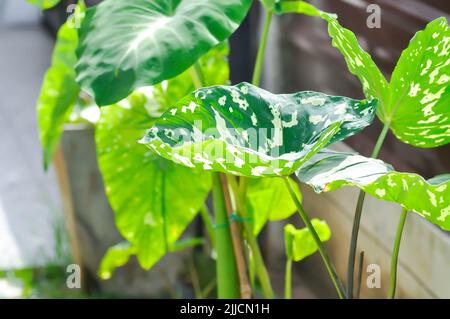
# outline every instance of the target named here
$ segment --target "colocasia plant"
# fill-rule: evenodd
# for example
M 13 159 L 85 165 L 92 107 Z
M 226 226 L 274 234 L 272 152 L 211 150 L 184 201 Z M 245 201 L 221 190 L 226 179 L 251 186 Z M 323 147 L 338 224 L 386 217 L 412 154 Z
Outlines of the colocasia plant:
M 427 181 L 415 174 L 397 172 L 388 164 L 376 159 L 389 129 L 402 141 L 417 147 L 436 147 L 450 142 L 450 72 L 450 32 L 445 17 L 435 20 L 415 35 L 401 56 L 389 82 L 385 78 L 368 54 L 360 47 L 354 34 L 340 25 L 335 15 L 324 12 L 303 1 L 261 0 L 266 15 L 252 82 L 230 86 L 227 40 L 243 21 L 253 2 L 249 0 L 106 0 L 87 10 L 81 0 L 74 15 L 59 31 L 51 67 L 45 77 L 38 105 L 38 115 L 45 167 L 50 162 L 63 128 L 74 110 L 82 110 L 91 104 L 99 106 L 102 114 L 95 125 L 98 161 L 109 200 L 116 214 L 116 224 L 126 241 L 113 247 L 107 253 L 98 272 L 102 278 L 109 278 L 115 268 L 125 264 L 135 254 L 143 268 L 149 269 L 167 253 L 209 242 L 216 262 L 218 298 L 251 298 L 260 290 L 263 297 L 274 298 L 271 282 L 256 238 L 267 221 L 285 219 L 297 211 L 306 228 L 300 230 L 289 224 L 285 229 L 286 257 L 286 299 L 291 297 L 291 265 L 318 251 L 340 298 L 352 298 L 356 243 L 365 194 L 397 203 L 403 207 L 393 252 L 389 298 L 395 296 L 396 266 L 401 237 L 407 211 L 413 211 L 445 230 L 450 230 L 450 175 L 443 175 Z M 358 100 L 311 91 L 276 95 L 259 88 L 264 56 L 272 15 L 285 13 L 304 14 L 326 20 L 332 43 L 344 56 L 350 71 L 361 81 L 367 100 Z M 304 208 L 298 184 L 291 176 L 312 187 L 317 192 L 327 192 L 348 185 L 360 187 L 350 247 L 347 285 L 340 280 L 322 242 L 330 239 L 331 231 L 325 221 L 311 220 Z M 331 151 L 328 146 L 358 133 L 371 124 L 376 115 L 385 124 L 370 159 L 356 154 Z M 209 239 L 179 239 L 197 214 L 202 217 Z M 30 1 L 48 9 L 59 1 Z M 214 198 L 212 208 L 204 202 L 211 192 Z M 73 28 L 74 18 L 79 20 L 80 28 Z

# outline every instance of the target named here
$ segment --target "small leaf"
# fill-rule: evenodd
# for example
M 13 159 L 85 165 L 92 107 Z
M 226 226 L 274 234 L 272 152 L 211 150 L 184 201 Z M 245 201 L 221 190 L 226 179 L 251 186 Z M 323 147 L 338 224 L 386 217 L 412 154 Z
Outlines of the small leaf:
M 358 101 L 343 97 L 337 97 L 315 92 L 302 92 L 294 94 L 275 95 L 247 83 L 243 83 L 236 86 L 216 86 L 199 89 L 181 100 L 159 118 L 141 141 L 146 144 L 158 154 L 177 163 L 190 167 L 252 177 L 289 175 L 311 156 L 327 145 L 357 133 L 370 124 L 375 114 L 376 101 Z
M 417 33 L 411 41 L 407 49 L 402 54 L 393 72 L 390 87 L 391 96 L 389 103 L 385 103 L 384 116 L 380 119 L 385 122 L 392 121 L 391 128 L 396 137 L 406 143 L 419 147 L 435 147 L 450 143 L 450 31 L 446 18 L 439 18 L 429 23 L 424 30 Z
M 227 39 L 237 28 L 244 19 L 251 4 L 252 0 L 217 0 L 211 1 L 189 0 L 106 0 L 88 10 L 80 32 L 80 44 L 78 50 L 77 79 L 85 90 L 93 95 L 98 105 L 108 105 L 117 102 L 126 97 L 136 88 L 157 84 L 178 75 L 187 69 L 214 46 Z
M 59 30 L 53 54 L 51 66 L 45 75 L 37 105 L 38 121 L 39 133 L 43 150 L 44 166 L 46 170 L 52 158 L 56 147 L 58 143 L 63 130 L 63 125 L 68 119 L 72 109 L 80 93 L 80 89 L 75 80 L 76 75 L 74 69 L 76 62 L 76 57 L 75 52 L 78 41 L 77 29 L 71 28 L 66 22 Z M 84 12 L 85 6 L 80 4 L 77 8 L 80 12 Z
M 276 6 L 276 13 L 280 14 L 293 13 L 303 14 L 311 16 L 317 16 L 328 15 L 328 13 L 326 13 L 318 9 L 312 5 L 304 1 L 279 1 L 278 6 Z
M 317 245 L 313 237 L 310 232 L 308 228 L 297 229 L 291 224 L 287 224 L 284 229 L 285 233 L 285 244 L 286 254 L 288 258 L 294 261 L 298 262 L 315 253 L 318 249 Z M 311 222 L 315 230 L 318 235 L 321 242 L 327 242 L 331 237 L 331 231 L 328 225 L 325 221 L 317 219 L 312 219 Z
M 247 210 L 249 214 L 253 218 L 254 230 L 255 235 L 257 235 L 268 221 L 282 220 L 287 218 L 297 211 L 295 204 L 292 200 L 290 194 L 287 190 L 283 180 L 279 178 L 257 178 L 249 180 L 247 191 Z M 301 194 L 297 184 L 294 180 L 289 179 L 293 186 L 298 198 L 301 199 Z
M 110 279 L 112 276 L 114 271 L 119 267 L 124 266 L 128 262 L 130 257 L 136 253 L 136 249 L 128 242 L 122 242 L 114 246 L 109 248 L 105 255 L 102 259 L 98 272 L 99 277 L 104 280 Z
M 52 8 L 56 6 L 61 0 L 27 0 L 28 3 L 35 5 L 44 10 Z
M 358 187 L 376 198 L 397 203 L 408 210 L 415 211 L 434 224 L 446 230 L 450 230 L 450 178 L 443 176 L 427 182 L 420 175 L 409 173 L 401 173 L 394 171 L 392 167 L 379 160 L 366 158 L 357 154 L 322 151 L 313 157 L 297 171 L 297 175 L 301 181 L 313 187 L 316 192 L 328 192 L 349 185 Z

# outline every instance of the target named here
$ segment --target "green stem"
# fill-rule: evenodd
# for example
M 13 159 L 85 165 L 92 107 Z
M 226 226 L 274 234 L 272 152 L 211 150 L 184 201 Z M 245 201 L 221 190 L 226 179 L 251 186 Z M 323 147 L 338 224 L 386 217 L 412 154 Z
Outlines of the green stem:
M 210 239 L 212 247 L 215 247 L 215 235 L 213 223 L 211 219 L 211 216 L 208 208 L 205 203 L 201 209 L 200 208 L 200 213 Z
M 286 264 L 285 275 L 285 299 L 291 299 L 292 297 L 292 260 L 291 258 L 287 258 Z
M 266 13 L 264 25 L 258 51 L 254 69 L 252 81 L 252 85 L 259 86 L 260 84 L 262 69 L 263 61 L 264 63 L 265 50 L 267 43 L 272 16 L 272 11 L 267 11 Z
M 337 275 L 335 268 L 328 255 L 323 244 L 313 226 L 309 217 L 305 211 L 296 194 L 290 182 L 289 181 L 289 177 L 284 177 L 283 179 L 288 190 L 297 208 L 299 214 L 312 236 L 317 246 L 324 263 L 335 288 L 338 294 L 339 298 L 343 299 L 345 296 L 345 291 Z
M 274 298 L 274 293 L 271 284 L 269 275 L 267 270 L 257 241 L 255 236 L 253 232 L 253 223 L 247 221 L 242 223 L 245 231 L 247 241 L 250 247 L 251 253 L 254 260 L 257 275 L 262 287 L 264 297 L 268 299 Z M 247 218 L 247 211 L 245 205 L 245 201 L 242 193 L 239 193 L 238 185 L 234 176 L 227 176 L 229 184 L 233 193 L 233 195 L 236 200 L 237 212 L 240 217 Z
M 365 199 L 365 193 L 362 191 L 360 191 L 355 211 L 353 222 L 352 231 L 349 249 L 348 265 L 347 274 L 347 286 L 348 293 L 347 298 L 352 299 L 353 298 L 354 278 L 354 270 L 356 254 L 358 236 L 363 207 Z M 379 136 L 371 156 L 373 158 L 377 158 L 384 142 L 388 132 L 389 132 L 390 122 L 386 122 L 384 126 L 382 131 Z
M 215 246 L 217 255 L 216 266 L 217 275 L 218 297 L 222 299 L 235 298 L 240 298 L 240 293 L 239 280 L 236 263 L 229 226 L 228 217 L 225 204 L 224 194 L 221 181 L 219 174 L 213 174 L 213 202 L 216 226 L 215 233 L 216 244 Z
M 398 259 L 401 241 L 404 227 L 407 216 L 407 210 L 403 209 L 398 223 L 396 235 L 393 249 L 392 253 L 391 262 L 390 285 L 388 296 L 389 299 L 394 299 L 395 297 L 396 286 L 397 278 L 397 271 Z

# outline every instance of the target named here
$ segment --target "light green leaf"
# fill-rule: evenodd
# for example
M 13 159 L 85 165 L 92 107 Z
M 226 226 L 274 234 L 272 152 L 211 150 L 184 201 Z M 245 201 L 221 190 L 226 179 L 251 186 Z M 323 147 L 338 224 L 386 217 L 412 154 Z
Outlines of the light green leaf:
M 112 277 L 113 273 L 117 268 L 125 265 L 129 260 L 131 256 L 136 254 L 136 249 L 128 242 L 122 242 L 109 248 L 105 255 L 102 259 L 98 272 L 99 277 L 104 280 L 110 279 Z
M 385 104 L 384 115 L 381 119 L 385 122 L 392 122 L 391 129 L 396 136 L 404 142 L 419 147 L 436 147 L 450 142 L 450 41 L 450 31 L 446 18 L 439 18 L 429 23 L 424 30 L 417 33 L 411 41 L 407 49 L 402 54 L 393 72 L 390 87 L 390 102 Z
M 309 91 L 292 94 L 276 95 L 247 83 L 242 83 L 236 86 L 218 86 L 199 89 L 181 100 L 159 118 L 141 141 L 146 144 L 158 154 L 177 163 L 187 166 L 251 177 L 268 176 L 284 176 L 292 173 L 311 156 L 327 145 L 357 133 L 372 122 L 375 113 L 376 101 L 359 101 L 343 97 L 337 97 Z
M 195 216 L 202 205 L 211 188 L 211 176 L 197 170 L 192 170 L 175 164 L 160 157 L 136 142 L 145 131 L 145 127 L 154 120 L 148 114 L 143 104 L 147 102 L 146 98 L 141 95 L 137 97 L 135 96 L 114 106 L 102 109 L 101 118 L 96 127 L 96 138 L 98 159 L 109 201 L 116 215 L 116 224 L 121 233 L 132 245 L 136 247 L 138 259 L 143 268 L 149 269 L 172 247 Z
M 35 5 L 44 10 L 52 8 L 58 4 L 61 0 L 27 0 L 28 3 Z
M 283 12 L 296 12 L 320 17 L 328 22 L 328 32 L 332 39 L 332 44 L 343 54 L 350 72 L 359 78 L 367 98 L 377 98 L 380 102 L 377 114 L 381 121 L 389 125 L 396 137 L 406 143 L 419 147 L 436 147 L 450 142 L 450 110 L 447 106 L 450 101 L 450 32 L 447 21 L 444 17 L 431 21 L 424 30 L 417 33 L 411 41 L 408 47 L 402 54 L 393 72 L 390 85 L 386 80 L 368 53 L 361 48 L 354 33 L 340 25 L 335 15 L 329 14 L 301 1 L 287 2 L 280 3 L 284 8 Z
M 94 96 L 98 105 L 106 105 L 114 103 L 126 97 L 136 88 L 156 84 L 178 75 L 190 67 L 197 59 L 205 54 L 214 46 L 228 38 L 242 22 L 252 2 L 251 0 L 217 0 L 213 1 L 195 0 L 107 0 L 88 10 L 80 32 L 80 44 L 78 50 L 77 79 L 84 89 Z
M 154 87 L 144 87 L 117 105 L 102 109 L 102 116 L 96 128 L 96 138 L 99 163 L 109 200 L 116 214 L 116 223 L 123 236 L 136 247 L 139 261 L 144 268 L 149 268 L 167 252 L 183 248 L 188 244 L 198 244 L 198 241 L 184 242 L 175 242 L 200 208 L 211 187 L 211 175 L 177 165 L 154 154 L 144 146 L 136 142 L 144 133 L 146 127 L 150 124 L 175 101 L 189 93 L 193 88 L 193 83 L 187 71 Z M 224 43 L 214 48 L 199 60 L 202 74 L 215 84 L 228 82 L 229 69 L 227 61 L 228 45 Z
M 298 262 L 315 253 L 318 249 L 317 245 L 313 237 L 310 232 L 308 228 L 297 229 L 291 224 L 287 224 L 285 227 L 285 244 L 286 254 L 288 258 L 294 261 Z M 331 231 L 328 225 L 325 221 L 317 219 L 312 219 L 311 223 L 319 237 L 322 242 L 328 241 L 331 237 Z
M 75 52 L 78 41 L 77 29 L 71 28 L 66 22 L 59 30 L 52 58 L 52 63 L 44 78 L 39 98 L 37 102 L 38 124 L 43 151 L 44 166 L 46 170 L 52 158 L 56 147 L 58 143 L 63 130 L 63 125 L 68 119 L 72 109 L 79 95 L 80 89 L 75 80 L 76 75 L 74 69 L 76 62 L 76 57 Z M 80 12 L 84 12 L 85 6 L 80 4 L 77 8 Z
M 287 218 L 297 211 L 295 204 L 292 200 L 290 194 L 287 190 L 283 180 L 279 178 L 257 178 L 249 180 L 247 191 L 247 210 L 249 214 L 253 218 L 254 232 L 256 236 L 268 221 L 282 220 Z M 289 179 L 297 194 L 297 198 L 301 199 L 301 194 L 297 184 L 294 180 Z
M 446 230 L 450 230 L 450 179 L 444 176 L 428 182 L 416 174 L 395 172 L 391 166 L 379 160 L 367 158 L 356 154 L 327 151 L 322 151 L 313 157 L 297 171 L 297 175 L 301 181 L 308 184 L 314 188 L 316 192 L 328 192 L 349 185 L 358 187 L 376 198 L 397 203 L 408 210 L 415 211 L 434 224 Z
M 279 14 L 293 13 L 304 14 L 311 16 L 318 16 L 327 15 L 329 14 L 322 11 L 310 4 L 304 1 L 279 1 L 278 6 L 277 4 L 275 12 Z

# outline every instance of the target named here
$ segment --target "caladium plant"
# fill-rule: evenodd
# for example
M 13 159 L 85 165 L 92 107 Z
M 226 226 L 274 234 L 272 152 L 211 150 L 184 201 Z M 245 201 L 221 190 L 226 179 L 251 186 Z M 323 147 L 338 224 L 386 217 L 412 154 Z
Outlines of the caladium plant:
M 99 273 L 102 278 L 110 278 L 115 268 L 124 265 L 132 255 L 136 255 L 141 265 L 148 270 L 166 253 L 205 243 L 200 238 L 180 239 L 183 232 L 199 212 L 216 256 L 218 296 L 222 298 L 250 297 L 255 295 L 255 277 L 260 282 L 263 297 L 275 296 L 256 238 L 267 221 L 285 219 L 297 210 L 306 227 L 300 230 L 288 225 L 285 233 L 288 265 L 318 250 L 340 298 L 352 297 L 353 275 L 345 290 L 322 242 L 330 238 L 331 232 L 326 222 L 310 219 L 302 205 L 302 197 L 297 184 L 290 176 L 295 173 L 300 181 L 310 185 L 318 192 L 329 191 L 347 185 L 353 185 L 378 198 L 399 203 L 406 210 L 414 211 L 446 230 L 450 229 L 448 175 L 427 181 L 415 174 L 395 172 L 389 164 L 355 154 L 331 152 L 325 147 L 358 133 L 373 122 L 376 113 L 385 126 L 372 157 L 377 156 L 383 140 L 390 128 L 401 141 L 420 147 L 435 147 L 449 142 L 448 75 L 449 31 L 445 18 L 435 20 L 415 36 L 401 57 L 389 83 L 368 54 L 361 49 L 354 34 L 340 25 L 335 15 L 324 12 L 304 1 L 262 0 L 266 15 L 252 82 L 229 86 L 228 49 L 226 40 L 244 20 L 253 0 L 212 1 L 192 0 L 105 0 L 100 4 L 88 9 L 79 31 L 65 24 L 59 32 L 51 68 L 46 75 L 38 105 L 39 125 L 46 167 L 50 161 L 66 121 L 81 95 L 89 93 L 101 108 L 100 120 L 95 124 L 98 161 L 109 200 L 116 214 L 116 224 L 126 241 L 111 248 L 104 258 Z M 292 94 L 273 94 L 259 87 L 271 17 L 275 13 L 300 13 L 326 20 L 333 45 L 343 53 L 350 71 L 360 79 L 367 99 L 359 100 L 309 91 Z M 213 195 L 214 221 L 205 202 L 211 191 Z M 30 1 L 46 9 L 59 1 Z M 290 265 L 286 270 L 286 287 L 290 287 Z M 393 252 L 398 254 L 399 238 Z M 81 1 L 77 10 L 85 12 Z M 351 247 L 356 248 L 355 233 Z

